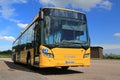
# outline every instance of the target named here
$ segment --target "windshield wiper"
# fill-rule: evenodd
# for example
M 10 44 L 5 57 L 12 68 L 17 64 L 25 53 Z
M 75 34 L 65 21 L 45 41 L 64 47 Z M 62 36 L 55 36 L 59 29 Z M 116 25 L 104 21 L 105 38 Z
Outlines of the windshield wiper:
M 72 40 L 67 41 L 69 40 L 64 40 L 60 43 L 66 43 L 79 44 L 85 44 L 87 42 L 84 41 Z
M 52 48 L 58 47 L 60 45 L 56 44 L 46 44 L 43 46 L 45 46 L 51 49 Z

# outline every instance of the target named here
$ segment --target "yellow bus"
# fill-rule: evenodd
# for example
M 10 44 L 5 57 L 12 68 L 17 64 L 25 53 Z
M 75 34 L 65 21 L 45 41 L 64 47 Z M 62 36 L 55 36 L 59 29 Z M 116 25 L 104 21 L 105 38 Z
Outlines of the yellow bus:
M 28 26 L 26 26 L 25 30 L 21 32 L 21 33 L 18 37 L 13 43 L 12 49 L 13 51 L 12 58 L 14 62 L 21 63 L 25 64 L 29 66 L 35 66 L 41 68 L 56 67 L 60 67 L 63 69 L 67 69 L 68 67 L 85 66 L 90 66 L 90 40 L 88 32 L 86 16 L 84 13 L 74 10 L 67 9 L 63 8 L 47 7 L 45 8 L 41 8 L 39 12 L 34 18 Z

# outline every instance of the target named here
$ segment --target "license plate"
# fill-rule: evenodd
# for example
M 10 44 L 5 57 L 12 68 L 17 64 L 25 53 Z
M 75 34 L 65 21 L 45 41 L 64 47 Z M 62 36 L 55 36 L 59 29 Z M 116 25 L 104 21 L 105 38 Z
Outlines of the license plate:
M 66 64 L 74 64 L 74 61 L 66 61 Z

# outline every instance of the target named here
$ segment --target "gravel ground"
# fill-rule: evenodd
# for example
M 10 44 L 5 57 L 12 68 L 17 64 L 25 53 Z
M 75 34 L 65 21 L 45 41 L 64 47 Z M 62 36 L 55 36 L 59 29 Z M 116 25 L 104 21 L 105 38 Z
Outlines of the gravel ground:
M 120 80 L 120 60 L 91 60 L 91 66 L 89 67 L 71 67 L 67 70 L 62 70 L 59 68 L 40 69 L 37 68 L 29 69 L 26 67 L 22 65 L 15 64 L 10 60 L 12 59 L 6 58 L 0 58 L 0 80 Z

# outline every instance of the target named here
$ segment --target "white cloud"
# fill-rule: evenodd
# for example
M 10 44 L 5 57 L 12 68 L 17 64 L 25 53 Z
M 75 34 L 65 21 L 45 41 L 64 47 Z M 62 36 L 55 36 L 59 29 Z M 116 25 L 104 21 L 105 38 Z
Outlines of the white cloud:
M 114 35 L 115 37 L 119 37 L 120 39 L 120 33 L 115 33 Z
M 14 41 L 16 39 L 14 37 L 10 36 L 0 36 L 0 41 L 2 39 L 3 40 Z
M 106 9 L 110 10 L 112 6 L 112 3 L 110 1 L 106 0 L 107 1 L 102 1 L 100 7 Z
M 105 49 L 118 49 L 119 48 L 120 50 L 120 44 L 96 44 L 91 46 L 100 46 L 104 48 Z
M 15 1 L 17 3 L 27 3 L 28 0 L 12 0 Z
M 57 7 L 66 7 L 70 5 L 75 8 L 83 8 L 81 9 L 88 11 L 92 9 L 90 8 L 97 8 L 95 7 L 102 8 L 110 10 L 112 5 L 112 3 L 108 0 L 68 0 L 70 1 L 66 0 L 39 0 L 39 2 L 44 4 L 46 6 L 50 4 L 51 4 Z
M 1 17 L 15 23 L 21 28 L 23 28 L 28 24 L 23 24 L 19 22 L 21 21 L 14 18 L 12 17 L 15 17 L 17 15 L 15 11 L 15 8 L 13 8 L 13 4 L 16 4 L 27 3 L 27 0 L 10 0 L 12 1 L 8 0 L 0 0 L 0 17 Z
M 16 4 L 20 3 L 18 4 L 23 3 L 27 3 L 27 0 L 0 0 L 0 17 L 1 17 L 8 20 L 15 22 L 19 22 L 19 20 L 13 19 L 13 15 L 14 17 L 16 15 L 15 10 L 16 9 L 12 7 L 12 5 L 18 3 Z
M 103 53 L 106 54 L 120 54 L 120 48 L 115 48 L 117 49 L 107 49 L 103 50 Z
M 21 28 L 25 28 L 28 24 L 18 23 L 17 25 Z
M 103 54 L 107 54 L 105 53 L 110 54 L 111 53 L 116 54 L 120 54 L 120 44 L 96 44 L 91 46 L 98 46 L 103 47 Z

